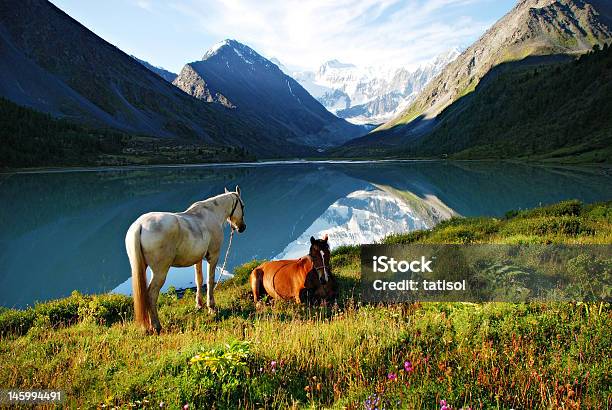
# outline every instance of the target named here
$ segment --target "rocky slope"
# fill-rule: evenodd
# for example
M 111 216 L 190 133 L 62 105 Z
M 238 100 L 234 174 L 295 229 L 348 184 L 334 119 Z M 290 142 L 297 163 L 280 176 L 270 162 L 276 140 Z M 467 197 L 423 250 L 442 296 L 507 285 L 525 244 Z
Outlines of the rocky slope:
M 610 5 L 608 0 L 520 0 L 514 8 L 491 27 L 484 35 L 444 69 L 419 95 L 417 99 L 398 116 L 378 129 L 383 130 L 406 124 L 420 116 L 424 119 L 431 119 L 456 100 L 472 91 L 483 77 L 495 66 L 505 62 L 520 60 L 528 56 L 582 53 L 590 49 L 595 44 L 602 44 L 610 39 L 612 32 Z
M 131 134 L 185 141 L 190 145 L 197 144 L 245 147 L 252 153 L 268 157 L 305 154 L 314 152 L 313 148 L 291 142 L 285 136 L 270 131 L 267 125 L 217 104 L 206 103 L 187 94 L 152 72 L 136 60 L 94 34 L 48 1 L 42 0 L 4 0 L 0 4 L 0 95 L 17 104 L 92 127 L 117 129 Z
M 402 111 L 415 98 L 419 91 L 449 63 L 459 55 L 458 49 L 452 49 L 442 54 L 432 61 L 419 67 L 415 70 L 409 70 L 403 67 L 359 67 L 334 60 L 329 61 L 321 65 L 317 71 L 306 71 L 289 73 L 329 110 L 339 116 L 351 122 L 360 124 L 367 123 L 375 123 L 379 124 L 389 120 Z
M 338 145 L 364 133 L 363 128 L 349 123 L 331 114 L 296 81 L 281 71 L 278 66 L 249 47 L 234 40 L 225 40 L 209 49 L 201 60 L 185 65 L 173 83 L 183 91 L 200 99 L 219 103 L 255 123 L 264 124 L 269 132 L 293 143 L 316 147 L 320 149 Z

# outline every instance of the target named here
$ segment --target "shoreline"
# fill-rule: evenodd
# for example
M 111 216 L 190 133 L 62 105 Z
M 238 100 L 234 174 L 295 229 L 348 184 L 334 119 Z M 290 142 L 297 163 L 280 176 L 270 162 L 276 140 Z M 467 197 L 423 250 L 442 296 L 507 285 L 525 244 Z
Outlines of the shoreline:
M 404 163 L 437 162 L 460 163 L 492 163 L 503 162 L 527 165 L 570 168 L 591 168 L 612 169 L 612 163 L 577 163 L 542 161 L 534 161 L 515 159 L 460 159 L 424 158 L 415 159 L 389 158 L 374 159 L 356 157 L 343 159 L 337 158 L 325 158 L 265 159 L 256 161 L 234 162 L 187 163 L 132 165 L 117 165 L 111 166 L 105 165 L 93 166 L 57 167 L 41 167 L 6 169 L 0 169 L 0 175 L 18 175 L 86 172 L 109 172 L 164 168 L 210 168 L 214 167 L 241 168 L 263 166 L 286 165 L 315 164 L 360 164 L 383 163 Z

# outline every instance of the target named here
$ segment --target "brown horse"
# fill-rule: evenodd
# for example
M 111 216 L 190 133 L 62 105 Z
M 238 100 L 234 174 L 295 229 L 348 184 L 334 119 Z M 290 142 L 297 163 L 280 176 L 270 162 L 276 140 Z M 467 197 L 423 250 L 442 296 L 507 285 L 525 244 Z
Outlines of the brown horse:
M 293 299 L 298 303 L 315 299 L 330 299 L 336 297 L 337 289 L 335 279 L 331 273 L 330 256 L 330 249 L 327 234 L 324 239 L 317 239 L 311 237 L 311 247 L 308 255 L 294 260 L 282 260 L 265 262 L 257 267 L 251 272 L 250 282 L 255 304 L 266 294 L 275 299 Z

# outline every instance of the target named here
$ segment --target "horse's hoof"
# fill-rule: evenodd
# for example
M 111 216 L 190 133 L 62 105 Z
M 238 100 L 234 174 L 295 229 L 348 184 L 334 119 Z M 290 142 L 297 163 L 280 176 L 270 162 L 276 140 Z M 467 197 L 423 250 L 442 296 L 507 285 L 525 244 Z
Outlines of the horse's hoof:
M 151 327 L 146 329 L 146 334 L 149 335 L 159 335 L 161 332 L 161 327 Z
M 204 305 L 203 299 L 202 299 L 200 295 L 197 295 L 195 301 L 196 309 L 201 309 Z

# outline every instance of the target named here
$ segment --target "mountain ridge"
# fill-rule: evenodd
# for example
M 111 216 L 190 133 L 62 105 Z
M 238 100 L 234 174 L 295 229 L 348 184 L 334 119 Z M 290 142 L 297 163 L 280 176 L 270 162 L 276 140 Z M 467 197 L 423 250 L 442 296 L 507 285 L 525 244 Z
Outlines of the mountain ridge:
M 606 24 L 611 17 L 603 0 L 520 0 L 516 6 L 500 19 L 428 84 L 413 103 L 397 117 L 384 124 L 375 131 L 387 130 L 399 125 L 404 125 L 422 115 L 426 119 L 433 118 L 454 101 L 472 91 L 483 76 L 495 66 L 504 62 L 520 60 L 530 55 L 564 54 L 578 53 L 587 51 L 595 44 L 601 44 L 612 35 L 611 27 Z M 594 5 L 606 13 L 601 17 Z
M 313 155 L 316 150 L 300 141 L 291 141 L 283 135 L 271 133 L 267 124 L 222 105 L 197 99 L 168 82 L 140 62 L 98 36 L 50 2 L 42 0 L 7 0 L 0 3 L 0 95 L 19 105 L 90 127 L 109 128 L 133 135 L 159 138 L 163 140 L 182 140 L 189 146 L 196 144 L 245 148 L 251 153 L 266 157 Z M 224 101 L 223 96 L 216 96 L 218 101 Z
M 40 0 L 6 0 L 0 4 L 0 47 L 3 57 L 0 63 L 0 94 L 18 104 L 49 114 L 93 126 L 115 128 L 121 131 L 164 138 L 182 138 L 209 144 L 240 145 L 242 140 L 236 135 L 245 135 L 247 139 L 254 133 L 239 120 L 231 118 L 224 110 L 197 101 L 158 76 L 130 56 L 99 37 L 51 3 Z
M 177 76 L 177 74 L 158 66 L 154 66 L 154 65 L 133 55 L 130 56 L 133 58 L 151 71 L 155 73 L 161 77 L 168 82 L 172 83 L 172 82 Z
M 395 67 L 375 66 L 361 67 L 335 60 L 330 60 L 322 64 L 317 70 L 288 72 L 293 77 L 328 109 L 340 117 L 357 124 L 372 123 L 382 123 L 396 115 L 400 109 L 409 104 L 423 87 L 450 62 L 459 55 L 459 49 L 453 48 L 439 55 L 434 59 L 413 69 L 408 69 L 401 66 Z
M 363 128 L 348 123 L 329 112 L 317 101 L 296 81 L 281 70 L 278 65 L 262 56 L 251 48 L 235 40 L 227 39 L 214 45 L 204 54 L 203 59 L 186 64 L 173 84 L 189 94 L 201 99 L 205 99 L 228 106 L 245 117 L 264 124 L 270 132 L 292 143 L 324 148 L 340 144 L 365 133 Z

